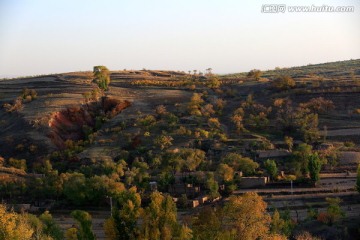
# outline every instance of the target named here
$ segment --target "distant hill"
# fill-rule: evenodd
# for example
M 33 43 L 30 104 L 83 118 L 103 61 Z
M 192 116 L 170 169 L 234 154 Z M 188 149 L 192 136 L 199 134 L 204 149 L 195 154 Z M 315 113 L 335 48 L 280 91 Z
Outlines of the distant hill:
M 350 75 L 353 71 L 355 75 L 360 75 L 360 58 L 355 60 L 349 60 L 332 62 L 316 64 L 311 64 L 304 66 L 293 67 L 287 68 L 278 68 L 271 70 L 264 71 L 262 76 L 267 78 L 272 77 L 279 75 L 289 75 L 293 77 L 301 77 L 309 75 L 320 75 L 325 77 L 338 76 Z M 232 78 L 237 77 L 245 77 L 249 72 L 240 72 L 242 73 L 227 74 L 222 76 L 226 78 L 228 77 Z

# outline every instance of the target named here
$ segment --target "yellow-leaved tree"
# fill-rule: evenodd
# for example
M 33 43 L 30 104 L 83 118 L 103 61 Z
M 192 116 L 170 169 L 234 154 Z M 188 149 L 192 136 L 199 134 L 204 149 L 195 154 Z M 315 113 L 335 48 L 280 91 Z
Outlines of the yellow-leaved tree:
M 248 240 L 255 239 L 264 238 L 268 237 L 271 220 L 270 216 L 266 210 L 267 205 L 265 201 L 258 194 L 253 192 L 249 192 L 241 196 L 233 196 L 229 198 L 229 202 L 227 203 L 225 208 L 226 218 L 227 223 L 234 232 L 232 233 L 236 239 Z
M 16 213 L 11 210 L 7 212 L 6 206 L 2 204 L 0 204 L 0 240 L 28 240 L 32 239 L 32 236 L 34 232 L 33 230 L 27 221 L 25 216 L 21 214 Z

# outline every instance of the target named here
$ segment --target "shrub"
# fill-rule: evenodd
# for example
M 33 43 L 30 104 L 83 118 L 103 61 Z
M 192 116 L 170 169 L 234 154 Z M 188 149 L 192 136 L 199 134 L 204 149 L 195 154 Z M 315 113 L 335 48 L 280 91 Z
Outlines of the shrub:
M 289 76 L 280 76 L 273 80 L 272 85 L 275 89 L 281 90 L 285 90 L 293 88 L 296 84 L 294 80 Z
M 36 90 L 32 89 L 24 88 L 22 92 L 22 96 L 21 94 L 22 99 L 29 101 L 31 101 L 37 98 L 37 94 Z
M 26 171 L 27 167 L 26 164 L 26 160 L 24 159 L 20 159 L 10 158 L 8 161 L 8 163 L 9 165 L 18 169 L 20 169 Z
M 12 112 L 21 110 L 23 107 L 23 103 L 22 98 L 17 98 L 14 102 L 13 104 L 6 103 L 2 106 L 5 108 L 6 112 Z

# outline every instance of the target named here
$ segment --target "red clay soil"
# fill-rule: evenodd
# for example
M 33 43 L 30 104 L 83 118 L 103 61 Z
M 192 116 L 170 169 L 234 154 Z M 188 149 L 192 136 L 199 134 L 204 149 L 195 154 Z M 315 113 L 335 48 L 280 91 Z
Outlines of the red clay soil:
M 62 111 L 54 113 L 51 118 L 49 122 L 49 127 L 51 128 L 51 132 L 49 133 L 49 137 L 56 146 L 60 149 L 65 149 L 65 140 L 71 140 L 76 141 L 81 140 L 85 138 L 83 127 L 86 126 L 93 128 L 95 127 L 96 117 L 99 116 L 103 116 L 108 118 L 112 118 L 121 112 L 121 111 L 130 106 L 130 101 L 123 101 L 107 97 L 103 97 L 100 102 L 96 102 L 84 105 L 76 106 L 72 106 Z

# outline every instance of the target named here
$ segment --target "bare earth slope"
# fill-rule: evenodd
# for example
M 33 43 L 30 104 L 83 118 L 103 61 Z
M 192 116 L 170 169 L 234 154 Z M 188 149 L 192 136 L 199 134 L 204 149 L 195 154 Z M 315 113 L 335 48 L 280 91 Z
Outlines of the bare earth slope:
M 4 108 L 0 108 L 0 155 L 6 158 L 12 157 L 29 159 L 40 158 L 58 149 L 60 145 L 53 136 L 55 123 L 60 121 L 64 126 L 69 127 L 71 123 L 65 121 L 78 121 L 80 125 L 91 124 L 92 119 L 86 120 L 84 116 L 88 110 L 89 103 L 86 103 L 83 94 L 90 91 L 96 87 L 96 84 L 92 83 L 92 72 L 78 72 L 45 76 L 13 79 L 0 81 L 0 105 L 7 103 L 12 103 L 16 98 L 20 96 L 24 88 L 33 89 L 37 91 L 37 98 L 32 101 L 24 103 L 22 109 L 11 113 L 6 112 Z M 133 119 L 140 114 L 146 114 L 154 111 L 156 105 L 163 104 L 173 105 L 178 102 L 186 101 L 192 95 L 188 92 L 180 89 L 144 88 L 131 86 L 131 82 L 138 80 L 167 80 L 174 74 L 181 75 L 181 73 L 156 71 L 118 71 L 111 74 L 112 81 L 110 91 L 106 93 L 108 98 L 119 101 L 118 103 L 130 102 L 130 106 L 122 107 L 126 108 L 123 114 L 116 114 L 102 127 L 107 128 L 117 126 L 119 122 L 126 120 Z M 96 149 L 96 146 L 89 146 L 89 150 Z M 87 111 L 79 110 L 79 107 L 85 107 Z M 78 140 L 75 136 L 68 136 L 68 138 Z M 98 130 L 101 139 L 102 128 Z M 64 112 L 68 119 L 64 120 Z M 72 127 L 77 130 L 73 123 Z M 125 109 L 121 109 L 118 113 Z

